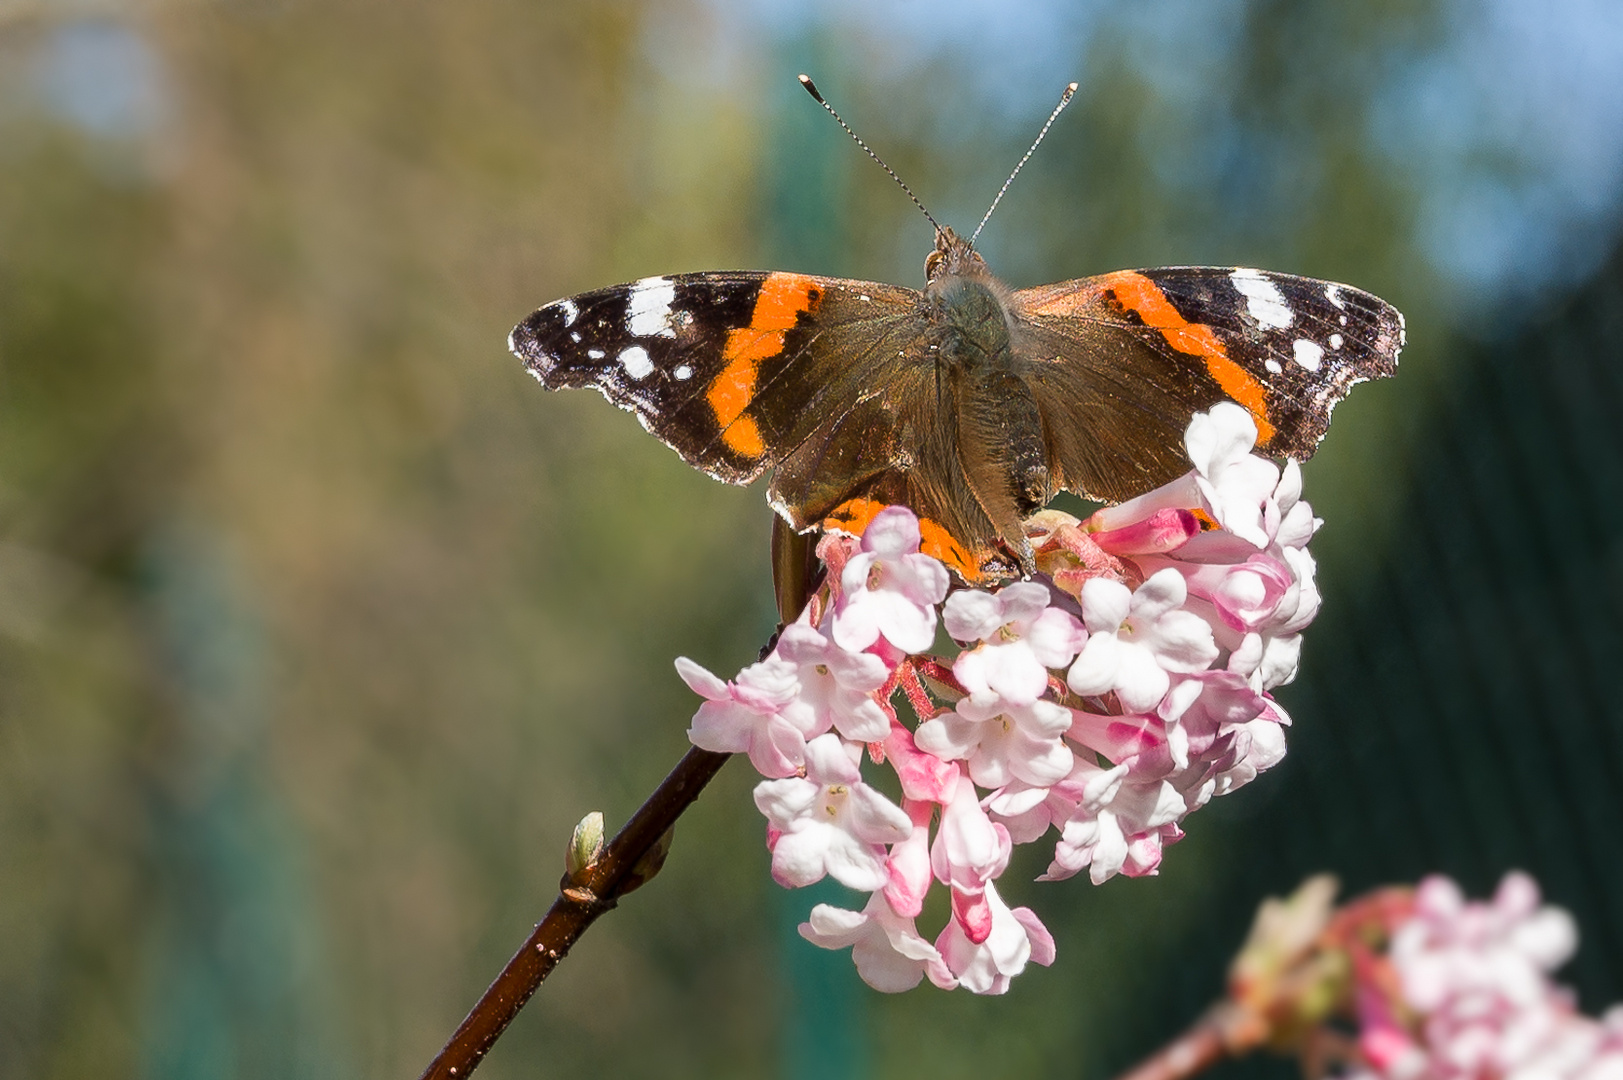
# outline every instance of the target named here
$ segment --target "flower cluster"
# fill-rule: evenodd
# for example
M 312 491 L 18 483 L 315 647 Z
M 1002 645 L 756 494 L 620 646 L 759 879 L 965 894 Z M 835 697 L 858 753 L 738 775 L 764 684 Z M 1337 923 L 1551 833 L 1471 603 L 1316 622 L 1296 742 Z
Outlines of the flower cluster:
M 1182 479 L 1083 521 L 1047 510 L 1026 523 L 1039 574 L 994 591 L 956 588 L 945 565 L 920 551 L 920 524 L 908 509 L 890 506 L 873 517 L 860 539 L 830 534 L 819 545 L 828 582 L 766 658 L 727 682 L 685 658 L 676 665 L 686 683 L 707 700 L 694 716 L 689 739 L 702 749 L 746 754 L 764 778 L 754 797 L 766 819 L 773 877 L 785 886 L 804 886 L 827 876 L 871 896 L 859 912 L 819 904 L 800 933 L 824 948 L 851 948 L 860 976 L 881 991 L 907 990 L 927 976 L 938 986 L 1001 994 L 1029 962 L 1051 963 L 1054 941 L 1032 910 L 1009 907 L 995 887 L 1014 846 L 1057 833 L 1048 881 L 1088 871 L 1093 881 L 1154 873 L 1188 812 L 1252 779 L 1283 757 L 1286 716 L 1266 692 L 1294 676 L 1301 632 L 1319 607 L 1307 543 L 1319 523 L 1300 497 L 1300 470 L 1253 455 L 1257 428 L 1243 408 L 1221 405 L 1194 418 L 1184 440 L 1194 467 Z M 948 888 L 951 918 L 932 942 L 915 927 L 933 880 Z M 899 778 L 900 806 L 863 781 L 863 750 Z M 940 625 L 961 648 L 951 659 L 930 655 Z M 912 728 L 901 722 L 891 701 L 899 689 L 918 720 Z
M 1456 884 L 1444 877 L 1428 878 L 1414 891 L 1412 909 L 1394 928 L 1386 955 L 1357 965 L 1360 1066 L 1348 1075 L 1364 1080 L 1616 1080 L 1623 1076 L 1623 1006 L 1616 1006 L 1599 1020 L 1577 1012 L 1571 992 L 1548 977 L 1576 948 L 1576 928 L 1567 912 L 1541 904 L 1537 883 L 1522 873 L 1507 874 L 1491 902 L 1467 902 Z

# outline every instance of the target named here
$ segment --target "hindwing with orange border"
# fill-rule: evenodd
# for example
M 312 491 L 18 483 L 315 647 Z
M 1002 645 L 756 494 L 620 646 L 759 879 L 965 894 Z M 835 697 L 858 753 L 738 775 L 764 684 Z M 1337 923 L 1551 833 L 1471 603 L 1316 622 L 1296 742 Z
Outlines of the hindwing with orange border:
M 945 560 L 968 582 L 983 582 L 1031 572 L 1031 555 L 1019 522 L 1062 489 L 1109 502 L 1130 498 L 1188 470 L 1182 437 L 1192 415 L 1227 400 L 1245 407 L 1258 425 L 1260 452 L 1303 459 L 1315 450 L 1337 401 L 1357 382 L 1393 374 L 1404 336 L 1402 316 L 1389 304 L 1350 286 L 1248 269 L 1182 268 L 1120 272 L 1019 291 L 997 283 L 968 242 L 943 229 L 928 263 L 926 290 L 782 272 L 716 272 L 653 278 L 566 298 L 540 308 L 513 331 L 509 346 L 548 388 L 595 387 L 696 467 L 722 481 L 744 484 L 774 469 L 768 501 L 797 530 L 831 526 L 858 533 L 883 505 L 906 504 L 920 516 L 925 551 Z

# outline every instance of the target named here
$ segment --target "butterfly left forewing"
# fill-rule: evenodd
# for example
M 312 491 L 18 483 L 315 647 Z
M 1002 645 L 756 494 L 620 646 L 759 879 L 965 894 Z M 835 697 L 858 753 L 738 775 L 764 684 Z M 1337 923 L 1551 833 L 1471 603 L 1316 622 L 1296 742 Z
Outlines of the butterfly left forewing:
M 657 277 L 565 298 L 538 309 L 514 329 L 509 346 L 548 388 L 590 387 L 637 416 L 644 426 L 697 468 L 730 483 L 748 483 L 787 455 L 816 425 L 818 413 L 847 410 L 859 394 L 848 363 L 817 345 L 822 333 L 836 324 L 862 328 L 888 325 L 914 310 L 917 293 L 896 287 L 778 272 L 735 271 Z

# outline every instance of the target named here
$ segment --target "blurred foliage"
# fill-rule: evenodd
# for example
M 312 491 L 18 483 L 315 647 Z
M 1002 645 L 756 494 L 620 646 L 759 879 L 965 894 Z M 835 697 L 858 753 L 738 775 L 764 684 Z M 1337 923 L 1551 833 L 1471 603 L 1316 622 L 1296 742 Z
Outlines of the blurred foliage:
M 543 396 L 501 346 L 510 325 L 543 300 L 650 273 L 765 265 L 918 284 L 930 235 L 913 209 L 803 96 L 792 76 L 805 69 L 945 222 L 972 225 L 1053 100 L 1000 103 L 982 77 L 993 38 L 939 36 L 922 63 L 901 29 L 930 10 L 904 4 L 892 39 L 846 9 L 784 26 L 724 3 L 173 2 L 133 6 L 0 6 L 0 870 L 0 1076 L 415 1076 L 551 899 L 571 826 L 590 808 L 621 822 L 682 752 L 692 699 L 668 666 L 681 653 L 726 672 L 749 660 L 772 626 L 763 499 L 704 479 L 591 394 Z M 1406 309 L 1413 340 L 1402 379 L 1358 391 L 1308 472 L 1308 496 L 1330 524 L 1317 548 L 1329 592 L 1351 597 L 1402 549 L 1416 448 L 1479 353 L 1457 347 L 1457 320 L 1471 309 L 1418 246 L 1429 174 L 1394 160 L 1371 126 L 1381 88 L 1460 31 L 1458 11 L 1435 0 L 1227 2 L 1109 10 L 1058 38 L 1052 92 L 1080 73 L 1082 93 L 984 234 L 990 262 L 1015 285 L 1164 262 L 1243 263 L 1356 282 Z M 1010 891 L 1056 929 L 1061 959 L 997 1001 L 923 991 L 881 1000 L 840 967 L 804 977 L 810 947 L 784 940 L 811 901 L 771 886 L 747 769 L 730 767 L 684 822 L 662 877 L 595 928 L 522 1015 L 480 1075 L 793 1076 L 809 993 L 869 1022 L 848 1075 L 1103 1075 L 1172 1033 L 1211 993 L 1248 908 L 1298 867 L 1260 860 L 1244 837 L 1296 804 L 1273 777 L 1198 817 L 1157 880 L 1032 887 L 1038 863 L 1011 870 Z M 1347 725 L 1381 704 L 1368 679 L 1341 692 Z M 1308 666 L 1339 647 L 1333 607 L 1308 641 Z M 1407 856 L 1358 864 L 1359 885 L 1416 870 Z M 1311 735 L 1281 768 L 1324 777 Z M 1286 693 L 1302 733 L 1327 721 Z M 1294 833 L 1297 852 L 1334 861 L 1336 850 Z

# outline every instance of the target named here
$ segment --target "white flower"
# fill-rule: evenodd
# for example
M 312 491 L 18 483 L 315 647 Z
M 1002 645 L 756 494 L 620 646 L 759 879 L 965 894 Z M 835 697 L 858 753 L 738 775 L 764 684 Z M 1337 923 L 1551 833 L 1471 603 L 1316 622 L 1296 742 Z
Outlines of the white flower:
M 966 760 L 972 781 L 986 788 L 999 788 L 1017 779 L 1038 786 L 1054 784 L 1071 770 L 1072 754 L 1061 738 L 1071 725 L 1071 711 L 1048 700 L 1016 705 L 994 698 L 987 705 L 977 705 L 972 697 L 958 701 L 956 709 L 920 724 L 914 735 L 917 747 L 943 760 Z
M 921 981 L 927 970 L 935 969 L 934 978 L 951 978 L 937 949 L 917 932 L 913 918 L 896 914 L 881 894 L 875 893 L 860 913 L 823 904 L 814 907 L 807 922 L 800 925 L 799 933 L 810 942 L 826 949 L 852 948 L 852 956 L 860 977 L 871 987 L 884 993 L 898 993 L 911 989 Z
M 806 729 L 796 721 L 804 722 L 807 713 L 793 709 L 801 690 L 794 665 L 774 658 L 746 667 L 732 683 L 726 682 L 685 656 L 675 661 L 680 676 L 695 692 L 708 699 L 696 712 L 687 735 L 694 746 L 719 753 L 747 753 L 754 767 L 766 777 L 783 777 L 795 774 L 804 761 Z
M 872 695 L 886 683 L 890 673 L 883 659 L 871 653 L 847 651 L 802 620 L 784 628 L 773 655 L 795 667 L 800 686 L 796 702 L 786 707 L 798 719 L 798 725 L 810 738 L 825 733 L 833 726 L 844 738 L 861 742 L 881 742 L 889 733 L 889 717 Z
M 947 568 L 936 559 L 918 553 L 920 534 L 917 517 L 904 507 L 889 507 L 875 516 L 864 532 L 861 551 L 847 562 L 841 575 L 842 597 L 833 617 L 832 634 L 834 641 L 847 650 L 860 653 L 882 637 L 906 654 L 927 650 L 935 639 L 936 607 L 945 597 L 950 583 Z
M 1088 867 L 1093 884 L 1100 884 L 1121 871 L 1134 876 L 1155 872 L 1163 843 L 1180 837 L 1175 824 L 1186 812 L 1183 797 L 1168 780 L 1134 776 L 1126 764 L 1107 769 L 1079 761 L 1073 780 L 1086 778 L 1086 795 L 1064 824 L 1052 864 L 1040 880 L 1063 880 Z
M 1278 526 L 1278 505 L 1272 498 L 1280 482 L 1280 471 L 1272 462 L 1251 453 L 1258 437 L 1255 423 L 1245 408 L 1227 401 L 1193 417 L 1185 434 L 1185 445 L 1195 468 L 1197 485 L 1213 517 L 1225 529 L 1261 548 L 1267 547 Z
M 957 984 L 977 994 L 1001 994 L 1006 992 L 1012 979 L 1021 973 L 1029 961 L 1048 966 L 1056 957 L 1053 939 L 1040 920 L 1029 908 L 1010 909 L 989 884 L 984 893 L 990 909 L 990 932 L 978 943 L 971 940 L 957 919 L 952 920 L 937 938 L 936 947 Z M 951 988 L 932 968 L 929 973 L 939 987 Z
M 1100 577 L 1087 581 L 1082 590 L 1083 621 L 1090 634 L 1067 678 L 1072 691 L 1085 696 L 1101 695 L 1114 690 L 1127 713 L 1152 710 L 1169 689 L 1169 673 L 1202 671 L 1219 656 L 1210 626 L 1197 615 L 1181 609 L 1188 595 L 1183 576 L 1171 568 L 1155 573 L 1134 593 L 1118 582 Z
M 755 803 L 779 833 L 772 849 L 773 878 L 785 886 L 800 887 L 817 881 L 827 874 L 851 888 L 873 892 L 887 884 L 885 845 L 908 839 L 914 828 L 909 816 L 863 782 L 858 766 L 862 747 L 845 743 L 832 733 L 813 738 L 805 747 L 806 776 L 762 782 L 755 788 Z
M 1036 582 L 1016 582 L 994 594 L 975 590 L 958 591 L 949 597 L 943 611 L 943 621 L 950 636 L 961 642 L 979 641 L 977 647 L 962 652 L 953 665 L 953 673 L 972 699 L 985 704 L 996 698 L 1021 706 L 1035 703 L 1047 689 L 1049 669 L 1067 666 L 1081 647 L 1086 635 L 1076 617 L 1049 605 L 1049 588 Z

